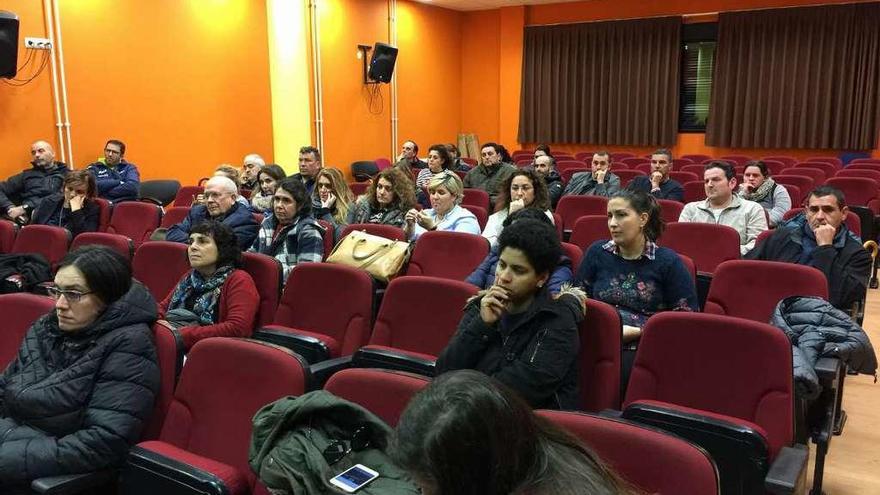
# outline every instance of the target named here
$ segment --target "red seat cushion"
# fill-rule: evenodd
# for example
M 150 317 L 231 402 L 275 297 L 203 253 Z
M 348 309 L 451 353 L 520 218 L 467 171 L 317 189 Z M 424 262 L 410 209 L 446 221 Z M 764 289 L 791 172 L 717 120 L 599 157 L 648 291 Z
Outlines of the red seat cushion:
M 316 332 L 312 332 L 296 328 L 287 327 L 282 325 L 267 325 L 261 328 L 264 328 L 270 330 L 281 331 L 293 334 L 311 337 L 319 340 L 325 344 L 330 352 L 330 356 L 335 358 L 340 356 L 341 345 L 339 341 L 328 335 Z

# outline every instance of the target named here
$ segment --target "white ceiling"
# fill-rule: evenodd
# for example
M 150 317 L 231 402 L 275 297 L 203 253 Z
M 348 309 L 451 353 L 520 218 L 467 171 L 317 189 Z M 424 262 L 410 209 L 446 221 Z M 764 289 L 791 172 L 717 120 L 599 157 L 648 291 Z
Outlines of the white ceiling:
M 514 0 L 415 0 L 417 2 L 460 11 L 470 11 L 496 9 L 502 7 L 524 5 L 531 5 L 557 3 L 572 2 L 582 0 L 524 0 L 520 1 Z

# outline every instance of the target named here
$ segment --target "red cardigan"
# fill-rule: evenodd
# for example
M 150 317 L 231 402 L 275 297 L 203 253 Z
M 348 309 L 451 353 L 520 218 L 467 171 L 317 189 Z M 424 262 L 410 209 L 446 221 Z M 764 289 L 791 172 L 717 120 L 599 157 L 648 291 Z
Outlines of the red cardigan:
M 184 327 L 179 330 L 185 347 L 187 351 L 198 341 L 205 338 L 221 336 L 226 337 L 248 337 L 252 334 L 260 301 L 260 297 L 254 282 L 248 273 L 237 268 L 229 276 L 221 289 L 221 294 L 219 302 L 219 322 L 213 325 Z M 159 318 L 163 318 L 171 302 L 173 289 L 159 305 Z M 189 276 L 188 271 L 180 281 Z

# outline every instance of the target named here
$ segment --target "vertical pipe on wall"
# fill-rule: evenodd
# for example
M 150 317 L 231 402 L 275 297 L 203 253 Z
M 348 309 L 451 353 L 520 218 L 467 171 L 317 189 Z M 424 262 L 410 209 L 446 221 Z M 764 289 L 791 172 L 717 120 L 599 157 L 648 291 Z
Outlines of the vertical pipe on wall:
M 397 155 L 398 131 L 398 111 L 397 76 L 400 67 L 395 67 L 390 87 L 391 99 L 391 154 L 392 162 Z M 397 41 L 396 4 L 396 0 L 389 0 L 389 43 L 393 46 L 397 47 L 398 39 Z M 400 61 L 399 57 L 395 65 L 399 66 Z
M 322 89 L 320 43 L 319 21 L 317 0 L 310 0 L 309 5 L 310 9 L 311 27 L 311 38 L 313 62 L 312 64 L 313 70 L 313 81 L 315 104 L 315 126 L 316 146 L 324 153 L 323 118 Z M 323 161 L 327 162 L 327 157 L 323 156 Z
M 51 87 L 54 99 L 55 124 L 57 135 L 57 141 L 60 152 L 60 161 L 67 163 L 66 150 L 64 143 L 64 131 L 63 127 L 59 96 L 59 92 L 58 73 L 56 61 L 56 54 L 53 30 L 52 0 L 43 0 L 43 4 L 46 26 L 46 33 L 52 47 L 49 54 L 51 66 Z
M 71 170 L 75 166 L 74 161 L 70 128 L 71 126 L 68 107 L 66 82 L 64 64 L 63 46 L 60 16 L 58 5 L 58 0 L 52 0 L 54 16 L 56 38 L 60 80 L 61 86 L 61 97 L 63 109 L 63 123 L 66 133 L 67 152 L 69 161 L 67 163 Z

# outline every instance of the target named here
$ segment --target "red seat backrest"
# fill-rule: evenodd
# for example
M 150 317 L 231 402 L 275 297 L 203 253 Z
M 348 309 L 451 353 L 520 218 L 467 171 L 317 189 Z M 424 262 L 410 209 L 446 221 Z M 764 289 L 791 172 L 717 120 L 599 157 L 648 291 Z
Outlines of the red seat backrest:
M 242 269 L 251 275 L 260 297 L 260 305 L 256 317 L 256 329 L 272 322 L 278 305 L 284 280 L 282 267 L 278 260 L 270 256 L 258 253 L 244 252 L 242 256 Z M 296 266 L 295 270 L 310 263 L 304 263 Z
M 593 451 L 616 473 L 644 493 L 667 495 L 679 494 L 702 495 L 718 495 L 718 477 L 714 462 L 704 450 L 682 439 L 658 430 L 627 422 L 577 412 L 540 410 L 536 413 L 574 435 Z M 643 452 L 652 452 L 650 456 L 644 456 Z
M 825 185 L 831 186 L 840 190 L 844 195 L 846 200 L 846 204 L 850 206 L 866 206 L 873 200 L 878 198 L 879 191 L 877 182 L 871 179 L 860 177 L 832 177 L 825 182 Z
M 348 185 L 355 197 L 361 196 L 361 195 L 365 194 L 370 185 L 370 182 L 355 182 L 353 183 L 349 183 Z
M 667 223 L 677 222 L 684 207 L 684 205 L 678 201 L 663 199 L 658 199 L 657 201 L 661 208 L 661 218 Z
M 248 458 L 253 416 L 263 406 L 287 396 L 299 396 L 305 392 L 309 379 L 308 368 L 299 356 L 289 350 L 253 340 L 226 338 L 207 338 L 196 343 L 189 352 L 160 434 L 160 440 L 193 453 L 230 465 L 246 475 L 252 487 L 256 478 L 248 464 Z
M 781 447 L 791 443 L 793 436 L 793 387 L 791 343 L 785 333 L 766 323 L 719 315 L 685 312 L 662 312 L 651 317 L 643 328 L 623 407 L 640 400 L 655 400 L 742 419 L 760 425 L 766 432 L 772 460 Z M 761 373 L 755 373 L 756 363 L 760 363 Z
M 630 170 L 614 168 L 613 173 L 619 177 L 621 181 L 621 188 L 626 187 L 635 177 L 647 175 L 643 172 L 638 170 Z
M 822 184 L 829 176 L 828 170 L 821 168 L 822 164 L 814 163 L 799 163 L 793 167 L 789 168 L 784 171 L 786 175 L 803 175 L 811 178 L 817 185 Z M 827 166 L 831 165 L 825 164 Z
M 727 226 L 715 224 L 686 222 L 667 223 L 665 231 L 660 239 L 659 244 L 692 258 L 698 271 L 712 273 L 721 262 L 740 258 L 740 236 L 736 230 Z
M 692 161 L 692 162 L 696 164 L 700 164 L 707 160 L 711 160 L 712 158 L 711 156 L 702 154 L 687 154 L 679 157 L 683 159 L 688 159 Z
M 612 152 L 610 155 L 613 161 L 621 161 L 628 158 L 632 158 L 635 157 L 635 153 L 625 152 Z
M 389 283 L 376 319 L 369 344 L 385 346 L 435 356 L 440 354 L 454 334 L 461 319 L 463 309 L 468 299 L 477 293 L 477 288 L 470 284 L 455 280 L 447 280 L 430 277 L 415 277 L 408 276 L 395 279 Z
M 134 246 L 132 241 L 128 237 L 116 234 L 112 234 L 103 232 L 84 232 L 75 237 L 69 249 L 72 251 L 86 245 L 99 245 L 108 247 L 123 255 L 126 259 L 131 260 L 134 253 Z
M 608 220 L 606 215 L 587 215 L 581 217 L 576 221 L 570 237 L 569 242 L 579 247 L 585 252 L 589 249 L 592 244 L 597 241 L 610 239 L 610 233 L 608 227 Z
M 392 428 L 396 427 L 400 417 L 413 396 L 430 384 L 431 379 L 425 376 L 405 372 L 380 369 L 368 369 L 348 368 L 333 374 L 324 386 L 325 390 L 341 398 L 360 405 L 377 416 Z
M 488 219 L 488 214 L 486 208 L 474 205 L 460 205 L 475 215 L 477 219 L 480 230 L 484 229 Z
M 704 181 L 700 180 L 698 181 L 693 181 L 682 184 L 683 190 L 684 190 L 683 199 L 685 203 L 704 200 L 706 197 Z
M 151 241 L 143 244 L 136 249 L 132 264 L 132 276 L 146 286 L 157 301 L 162 301 L 174 288 L 181 278 L 190 268 L 187 256 L 187 244 L 164 241 Z
M 367 272 L 343 265 L 323 263 L 305 263 L 296 267 L 289 276 L 273 319 L 273 324 L 325 335 L 335 340 L 339 345 L 338 356 L 347 356 L 366 344 L 370 336 L 373 305 L 373 280 Z M 328 304 L 327 294 L 345 295 L 335 299 L 332 304 Z
M 40 317 L 54 310 L 55 301 L 51 298 L 31 293 L 11 293 L 0 295 L 0 312 L 3 316 L 5 322 L 0 337 L 0 369 L 4 369 L 16 358 L 23 339 L 34 322 Z
M 822 272 L 810 266 L 782 262 L 751 260 L 731 260 L 720 264 L 715 271 L 704 306 L 704 312 L 739 317 L 761 322 L 768 322 L 779 301 L 789 296 L 817 296 L 827 300 L 828 290 L 827 280 Z
M 186 206 L 173 206 L 166 209 L 159 227 L 165 228 L 169 228 L 182 222 L 188 215 L 190 211 L 190 207 Z
M 586 299 L 586 316 L 579 325 L 580 342 L 579 363 L 579 377 L 581 401 L 581 408 L 586 411 L 596 412 L 606 409 L 619 409 L 620 404 L 621 348 L 621 321 L 617 309 L 606 303 L 593 299 Z
M 880 170 L 860 169 L 845 168 L 841 170 L 836 173 L 835 178 L 850 177 L 856 177 L 872 179 L 875 183 L 880 184 Z
M 753 158 L 749 156 L 743 155 L 726 155 L 719 158 L 719 160 L 725 160 L 735 162 L 736 165 L 742 166 L 747 162 L 752 160 Z
M 153 411 L 142 433 L 141 440 L 153 440 L 159 437 L 169 407 L 171 403 L 178 376 L 182 367 L 183 348 L 169 324 L 162 319 L 154 324 L 152 328 L 153 338 L 157 353 L 157 360 L 160 371 L 160 383 L 159 392 L 155 399 Z
M 795 186 L 799 188 L 803 199 L 806 198 L 809 193 L 816 187 L 814 178 L 808 176 L 795 174 L 788 174 L 790 169 L 786 169 L 784 174 L 780 174 L 772 178 L 779 184 Z
M 193 204 L 195 197 L 204 193 L 204 186 L 182 186 L 178 191 L 172 204 L 173 207 L 189 207 Z
M 19 228 L 17 224 L 7 220 L 0 220 L 0 253 L 8 253 L 12 250 L 17 232 Z
M 445 278 L 456 280 L 464 280 L 482 261 L 489 252 L 489 242 L 481 236 L 467 233 L 444 231 L 429 231 L 420 236 L 417 241 L 407 268 L 406 275 L 420 275 Z
M 575 244 L 564 242 L 562 242 L 561 245 L 563 253 L 571 262 L 571 268 L 572 272 L 576 272 L 580 264 L 581 260 L 583 256 L 583 250 Z
M 332 251 L 335 244 L 335 227 L 331 222 L 319 219 L 318 222 L 323 228 L 322 236 L 323 244 L 323 259 L 326 259 Z
M 144 202 L 123 202 L 114 206 L 109 227 L 106 232 L 124 235 L 132 239 L 136 248 L 149 238 L 153 231 L 161 225 L 162 209 L 157 205 Z
M 690 172 L 698 176 L 698 180 L 702 180 L 703 175 L 705 170 L 705 166 L 701 164 L 692 164 L 690 165 L 685 165 L 680 168 L 680 171 L 686 172 Z
M 805 193 L 797 186 L 789 184 L 779 184 L 779 186 L 784 187 L 788 193 L 791 200 L 792 205 L 795 206 L 802 205 L 805 198 Z
M 762 160 L 766 162 L 769 161 L 774 161 L 779 162 L 784 164 L 784 168 L 788 168 L 794 166 L 798 161 L 798 159 L 791 156 L 777 155 L 773 155 L 771 156 L 763 157 Z
M 98 232 L 106 232 L 109 226 L 112 213 L 112 204 L 108 200 L 101 198 L 94 198 L 94 200 L 99 207 L 99 219 Z
M 786 163 L 776 160 L 768 160 L 764 159 L 766 160 L 762 160 L 767 168 L 769 173 L 771 176 L 782 173 L 784 169 L 788 167 Z
M 390 167 L 392 166 L 392 162 L 387 158 L 377 158 L 374 160 L 380 172 L 381 171 Z
M 487 192 L 481 189 L 469 188 L 465 188 L 463 191 L 462 205 L 468 204 L 478 206 L 489 209 L 490 205 L 489 203 L 490 197 Z
M 19 230 L 12 247 L 11 253 L 36 253 L 44 256 L 53 268 L 58 264 L 67 253 L 71 239 L 70 232 L 62 227 L 43 225 L 27 225 Z
M 608 198 L 600 196 L 563 196 L 558 203 L 555 211 L 562 217 L 564 230 L 572 230 L 577 219 L 585 215 L 607 215 L 607 208 Z
M 804 160 L 804 162 L 816 162 L 829 163 L 834 165 L 838 169 L 842 168 L 843 164 L 841 159 L 836 157 L 818 156 L 814 157 L 810 157 Z
M 669 177 L 683 184 L 687 182 L 696 181 L 701 181 L 703 176 L 689 171 L 669 171 Z
M 626 164 L 630 168 L 634 168 L 638 165 L 646 163 L 650 163 L 650 159 L 642 157 L 628 157 L 622 159 L 613 161 L 614 164 Z
M 573 169 L 579 171 L 586 171 L 590 169 L 587 164 L 581 161 L 573 160 L 558 160 L 556 164 L 556 168 L 559 173 L 561 173 L 566 170 Z

